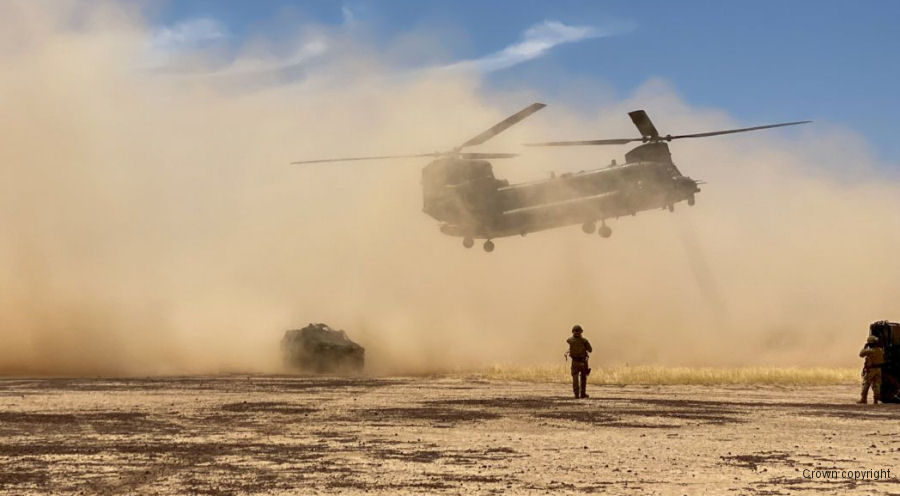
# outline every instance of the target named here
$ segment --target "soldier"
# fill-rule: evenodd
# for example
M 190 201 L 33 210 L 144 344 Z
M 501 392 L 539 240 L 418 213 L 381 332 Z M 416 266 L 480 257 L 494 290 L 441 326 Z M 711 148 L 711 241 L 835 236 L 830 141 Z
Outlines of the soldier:
M 866 344 L 859 354 L 859 356 L 865 358 L 864 366 L 862 372 L 862 383 L 861 398 L 858 403 L 863 404 L 867 404 L 867 395 L 870 385 L 873 392 L 873 403 L 877 404 L 880 400 L 882 376 L 882 372 L 881 368 L 884 362 L 884 351 L 877 337 L 870 335 L 867 339 Z
M 587 378 L 591 370 L 588 365 L 588 358 L 592 348 L 588 340 L 582 337 L 583 330 L 580 325 L 575 325 L 572 329 L 573 336 L 567 339 L 569 347 L 568 356 L 572 359 L 571 367 L 571 371 L 573 383 L 573 391 L 576 398 L 586 398 L 590 397 L 586 393 L 586 386 Z

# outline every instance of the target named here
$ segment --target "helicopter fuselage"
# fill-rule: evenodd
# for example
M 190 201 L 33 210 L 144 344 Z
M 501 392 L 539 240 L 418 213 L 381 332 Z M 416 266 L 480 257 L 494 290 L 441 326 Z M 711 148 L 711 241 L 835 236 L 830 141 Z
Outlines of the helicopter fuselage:
M 489 239 L 518 235 L 581 223 L 586 231 L 592 232 L 599 221 L 604 227 L 607 219 L 625 216 L 652 209 L 669 208 L 682 201 L 694 202 L 694 195 L 700 191 L 697 182 L 681 174 L 670 158 L 667 145 L 663 143 L 649 143 L 636 148 L 626 155 L 626 163 L 593 170 L 564 174 L 544 180 L 515 184 L 494 177 L 490 163 L 482 160 L 455 160 L 450 158 L 434 161 L 423 169 L 424 212 L 442 222 L 441 230 L 444 234 L 472 239 Z

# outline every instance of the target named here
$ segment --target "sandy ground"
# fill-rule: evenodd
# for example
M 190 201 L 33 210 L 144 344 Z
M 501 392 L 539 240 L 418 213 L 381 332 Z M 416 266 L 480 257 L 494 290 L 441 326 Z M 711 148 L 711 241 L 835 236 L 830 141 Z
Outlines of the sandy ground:
M 617 494 L 900 494 L 900 405 L 853 405 L 856 387 L 842 386 L 801 388 L 668 386 L 592 387 L 590 400 L 571 400 L 565 385 L 412 378 L 370 379 L 233 376 L 153 379 L 0 380 L 0 494 L 293 494 L 348 493 L 481 494 L 487 493 L 536 494 L 598 493 Z M 890 470 L 890 477 L 879 480 L 815 479 L 804 477 L 805 470 Z

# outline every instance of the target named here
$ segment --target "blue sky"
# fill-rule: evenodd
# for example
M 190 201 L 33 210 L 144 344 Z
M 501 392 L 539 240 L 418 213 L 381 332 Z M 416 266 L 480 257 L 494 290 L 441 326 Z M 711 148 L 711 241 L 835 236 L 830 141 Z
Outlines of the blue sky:
M 439 2 L 424 0 L 365 1 L 287 0 L 174 0 L 150 14 L 154 22 L 178 42 L 178 27 L 201 19 L 207 36 L 236 47 L 249 37 L 263 36 L 273 40 L 293 38 L 312 25 L 342 27 L 352 23 L 354 31 L 377 49 L 388 49 L 409 33 L 427 33 L 442 41 L 429 62 L 452 66 L 465 60 L 485 65 L 486 84 L 497 89 L 531 87 L 540 91 L 551 105 L 555 95 L 563 100 L 567 80 L 597 85 L 598 90 L 624 98 L 649 79 L 664 78 L 689 104 L 723 109 L 746 125 L 811 118 L 844 126 L 868 137 L 877 156 L 888 163 L 900 164 L 900 141 L 896 136 L 900 99 L 900 1 L 789 1 L 759 0 L 751 2 L 696 1 L 690 2 L 655 1 L 627 2 L 519 0 L 490 2 L 469 0 Z M 536 27 L 540 31 L 531 38 L 548 44 L 537 47 L 525 44 Z M 521 49 L 528 52 L 518 58 L 509 52 Z M 565 31 L 569 28 L 595 31 Z

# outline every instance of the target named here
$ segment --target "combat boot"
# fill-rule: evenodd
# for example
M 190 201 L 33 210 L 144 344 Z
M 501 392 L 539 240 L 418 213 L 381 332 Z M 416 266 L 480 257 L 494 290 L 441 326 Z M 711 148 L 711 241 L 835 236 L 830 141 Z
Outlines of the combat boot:
M 863 395 L 860 400 L 855 403 L 859 404 L 867 404 L 867 395 Z
M 878 394 L 873 394 L 873 404 L 878 404 L 880 401 L 880 395 Z
M 576 399 L 580 398 L 580 394 L 578 381 L 577 378 L 573 378 L 573 390 L 574 396 Z

